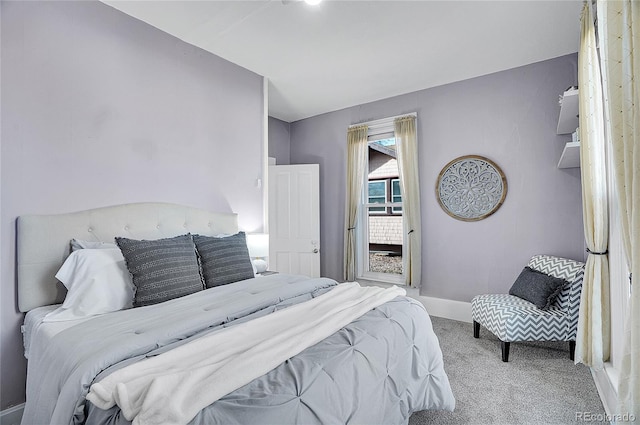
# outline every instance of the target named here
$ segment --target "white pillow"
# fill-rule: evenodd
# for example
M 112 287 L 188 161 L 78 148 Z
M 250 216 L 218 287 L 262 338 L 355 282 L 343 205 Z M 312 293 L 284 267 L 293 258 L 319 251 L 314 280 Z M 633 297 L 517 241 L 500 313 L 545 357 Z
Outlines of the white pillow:
M 71 251 L 73 252 L 80 249 L 118 249 L 118 246 L 114 243 L 105 242 L 97 241 L 88 241 L 74 238 L 70 240 L 71 247 Z
M 62 282 L 68 291 L 61 307 L 46 315 L 43 321 L 48 322 L 72 320 L 133 307 L 134 288 L 122 254 L 119 249 L 81 249 L 71 253 L 58 272 L 55 277 Z

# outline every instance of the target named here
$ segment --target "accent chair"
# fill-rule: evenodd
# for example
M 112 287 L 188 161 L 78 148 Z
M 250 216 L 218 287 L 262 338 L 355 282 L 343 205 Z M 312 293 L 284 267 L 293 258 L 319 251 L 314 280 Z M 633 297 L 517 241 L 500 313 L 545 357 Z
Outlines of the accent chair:
M 557 284 L 557 292 L 549 297 L 549 304 L 542 308 L 533 303 L 516 295 L 504 294 L 494 294 L 478 295 L 472 299 L 472 313 L 474 338 L 478 338 L 481 325 L 499 338 L 501 342 L 502 362 L 508 362 L 510 343 L 521 341 L 569 341 L 570 358 L 574 360 L 575 344 L 584 268 L 584 263 L 569 259 L 545 255 L 534 255 L 524 270 L 533 274 L 538 273 L 552 278 L 561 279 L 567 282 Z M 512 289 L 518 284 L 519 277 Z

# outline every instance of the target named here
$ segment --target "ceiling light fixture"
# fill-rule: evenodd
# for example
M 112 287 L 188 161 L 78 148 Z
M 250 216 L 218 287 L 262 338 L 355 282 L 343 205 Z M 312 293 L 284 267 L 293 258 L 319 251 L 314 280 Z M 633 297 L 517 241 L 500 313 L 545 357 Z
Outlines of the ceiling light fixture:
M 308 5 L 312 5 L 314 6 L 319 4 L 322 0 L 304 0 Z

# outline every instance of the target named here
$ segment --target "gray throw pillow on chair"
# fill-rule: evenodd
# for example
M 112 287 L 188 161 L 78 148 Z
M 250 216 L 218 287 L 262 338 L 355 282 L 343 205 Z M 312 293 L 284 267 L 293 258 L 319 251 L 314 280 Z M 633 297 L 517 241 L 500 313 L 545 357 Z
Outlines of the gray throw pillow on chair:
M 516 296 L 532 303 L 541 309 L 548 309 L 553 303 L 565 284 L 569 284 L 566 280 L 557 278 L 535 270 L 529 267 L 525 267 L 516 280 L 509 291 L 509 294 Z

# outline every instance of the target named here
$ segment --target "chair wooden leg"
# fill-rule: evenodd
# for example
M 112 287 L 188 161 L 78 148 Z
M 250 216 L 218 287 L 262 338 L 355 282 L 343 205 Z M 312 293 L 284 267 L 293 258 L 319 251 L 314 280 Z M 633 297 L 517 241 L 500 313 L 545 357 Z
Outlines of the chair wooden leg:
M 569 353 L 571 361 L 575 360 L 575 353 L 576 341 L 569 341 L 569 349 L 570 353 Z
M 501 341 L 502 355 L 502 361 L 504 362 L 508 362 L 510 343 L 511 342 L 507 342 Z
M 474 320 L 473 323 L 473 334 L 474 338 L 479 338 L 480 324 Z

